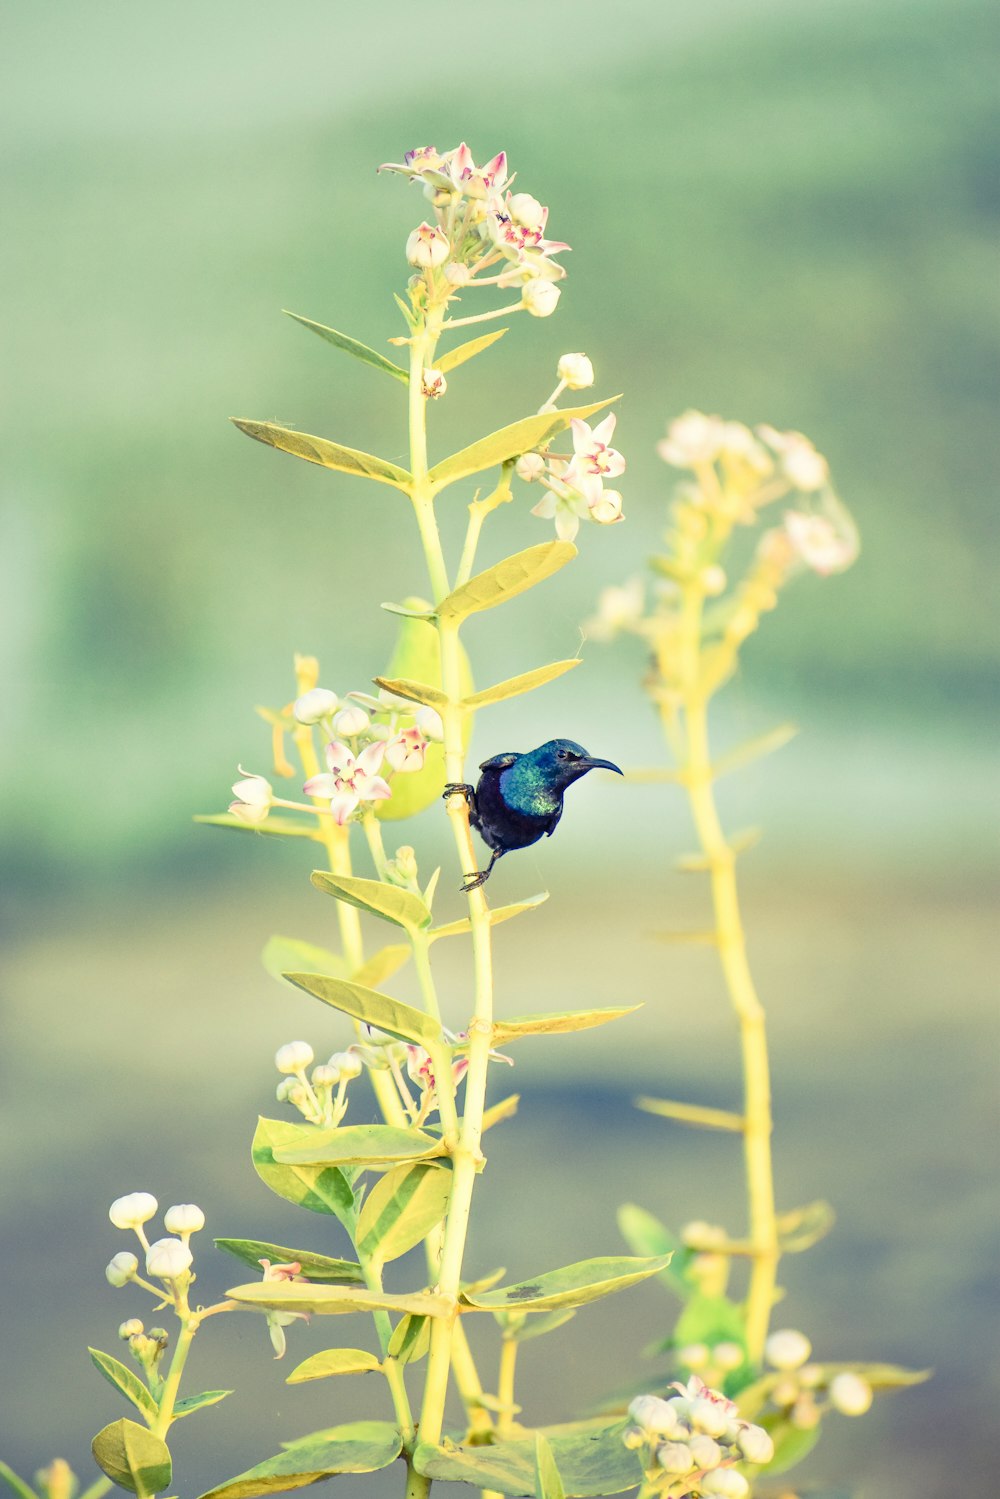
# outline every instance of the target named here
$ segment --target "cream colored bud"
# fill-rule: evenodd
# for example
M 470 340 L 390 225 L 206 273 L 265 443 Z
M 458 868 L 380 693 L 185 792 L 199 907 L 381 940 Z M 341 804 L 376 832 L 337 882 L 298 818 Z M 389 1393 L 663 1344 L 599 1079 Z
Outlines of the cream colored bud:
M 629 1416 L 651 1436 L 662 1437 L 671 1437 L 680 1433 L 681 1425 L 680 1416 L 674 1400 L 668 1401 L 653 1395 L 644 1395 L 634 1398 L 628 1409 Z
M 769 1433 L 761 1427 L 754 1425 L 749 1425 L 740 1431 L 736 1441 L 738 1449 L 747 1461 L 757 1464 L 769 1463 L 774 1454 L 774 1443 Z
M 531 452 L 520 455 L 515 465 L 515 471 L 518 477 L 527 482 L 533 482 L 541 478 L 545 471 L 546 465 L 545 459 L 540 453 Z
M 706 1398 L 694 1398 L 690 1404 L 690 1421 L 694 1428 L 710 1437 L 719 1437 L 725 1432 L 729 1422 L 729 1417 L 723 1405 Z
M 295 1041 L 286 1044 L 279 1048 L 275 1055 L 275 1064 L 279 1072 L 286 1074 L 295 1074 L 303 1071 L 314 1062 L 314 1053 L 312 1047 L 304 1041 Z
M 469 267 L 460 263 L 452 262 L 446 266 L 444 274 L 447 281 L 454 286 L 465 286 L 472 278 L 472 273 Z
M 683 1226 L 680 1231 L 681 1240 L 688 1247 L 706 1248 L 724 1244 L 726 1240 L 726 1230 L 720 1226 L 711 1224 L 703 1220 L 693 1220 Z
M 547 317 L 554 312 L 561 294 L 560 288 L 551 282 L 541 278 L 536 278 L 526 282 L 522 289 L 521 305 L 532 315 L 538 317 Z
M 289 1101 L 289 1094 L 298 1085 L 296 1078 L 286 1076 L 281 1079 L 276 1088 L 275 1092 L 276 1100 L 280 1103 L 284 1103 Z
M 720 1468 L 709 1474 L 699 1483 L 699 1492 L 703 1499 L 746 1499 L 750 1492 L 750 1486 L 748 1480 L 733 1468 Z
M 716 1345 L 712 1351 L 712 1361 L 717 1368 L 724 1372 L 729 1372 L 741 1366 L 745 1358 L 744 1351 L 739 1344 L 732 1342 L 723 1342 Z
M 834 1409 L 847 1416 L 859 1416 L 865 1414 L 871 1407 L 873 1399 L 873 1391 L 868 1381 L 858 1374 L 844 1371 L 836 1375 L 829 1386 L 829 1400 Z
M 426 740 L 440 742 L 443 738 L 443 721 L 437 709 L 423 705 L 416 709 L 415 720 L 416 726 Z
M 293 706 L 293 715 L 298 723 L 305 725 L 314 725 L 324 717 L 336 711 L 339 700 L 337 694 L 329 690 L 316 687 L 297 698 Z
M 123 1230 L 138 1228 L 154 1216 L 157 1210 L 157 1200 L 149 1193 L 135 1192 L 115 1200 L 109 1210 L 109 1218 L 113 1225 Z
M 766 1361 L 776 1369 L 784 1371 L 795 1370 L 805 1363 L 811 1354 L 812 1346 L 808 1338 L 798 1330 L 792 1328 L 773 1332 L 766 1340 L 764 1352 Z
M 118 1252 L 107 1265 L 105 1273 L 109 1284 L 116 1288 L 120 1288 L 133 1278 L 138 1269 L 138 1261 L 137 1256 L 129 1252 Z
M 448 241 L 441 229 L 424 222 L 408 236 L 406 244 L 406 257 L 410 264 L 423 268 L 430 268 L 442 265 L 448 258 L 450 246 Z
M 800 1382 L 795 1378 L 787 1378 L 779 1381 L 771 1390 L 771 1401 L 777 1408 L 782 1409 L 792 1406 L 798 1398 L 801 1391 Z
M 680 1443 L 668 1442 L 661 1445 L 657 1451 L 657 1462 L 664 1471 L 671 1474 L 683 1474 L 691 1471 L 695 1464 L 691 1449 L 686 1443 Z
M 511 217 L 518 223 L 528 228 L 539 232 L 545 227 L 547 212 L 537 199 L 526 193 L 512 194 L 508 201 L 507 207 Z
M 796 1429 L 805 1430 L 813 1430 L 820 1422 L 820 1412 L 811 1394 L 803 1393 L 795 1403 L 790 1413 L 789 1420 Z
M 352 705 L 339 711 L 333 721 L 333 726 L 337 735 L 346 738 L 350 738 L 365 732 L 370 727 L 370 717 L 360 706 Z
M 718 565 L 711 565 L 703 570 L 700 576 L 700 581 L 703 592 L 710 597 L 714 597 L 723 593 L 726 587 L 727 579 L 724 569 Z
M 593 385 L 595 378 L 592 361 L 584 353 L 568 353 L 560 357 L 557 367 L 557 377 L 571 390 L 583 389 Z
M 121 1340 L 127 1341 L 134 1336 L 142 1334 L 144 1330 L 144 1325 L 140 1319 L 136 1318 L 129 1318 L 120 1325 L 118 1331 L 118 1335 Z
M 623 1442 L 627 1449 L 632 1450 L 637 1450 L 646 1445 L 647 1437 L 641 1428 L 633 1426 L 625 1429 L 622 1435 Z
M 56 1457 L 47 1468 L 40 1470 L 35 1474 L 36 1483 L 45 1494 L 47 1499 L 74 1499 L 78 1486 L 76 1478 L 66 1460 Z M 21 1492 L 18 1488 L 14 1492 Z
M 188 1271 L 193 1261 L 193 1255 L 188 1245 L 178 1238 L 163 1238 L 151 1244 L 146 1254 L 146 1271 L 148 1275 L 163 1279 L 175 1279 Z
M 329 1060 L 329 1065 L 336 1068 L 343 1079 L 353 1079 L 359 1076 L 363 1070 L 363 1063 L 356 1053 L 349 1051 L 333 1053 Z
M 290 1104 L 304 1114 L 309 1114 L 311 1105 L 311 1098 L 308 1090 L 298 1079 L 294 1079 L 288 1093 L 287 1100 Z
M 340 1079 L 340 1070 L 328 1064 L 320 1064 L 315 1067 L 311 1074 L 311 1083 L 315 1089 L 330 1089 L 337 1085 Z
M 711 1469 L 717 1466 L 722 1459 L 722 1450 L 717 1442 L 710 1436 L 700 1433 L 695 1433 L 689 1440 L 690 1451 L 697 1467 L 703 1469 Z
M 168 1209 L 164 1217 L 164 1225 L 168 1233 L 186 1236 L 203 1229 L 205 1224 L 205 1213 L 195 1204 L 179 1204 Z
M 447 389 L 447 382 L 445 376 L 440 370 L 425 367 L 422 372 L 422 393 L 426 399 L 435 399 L 444 395 Z
M 697 1343 L 680 1348 L 677 1353 L 678 1359 L 691 1370 L 697 1370 L 706 1366 L 711 1358 L 708 1346 L 703 1343 Z

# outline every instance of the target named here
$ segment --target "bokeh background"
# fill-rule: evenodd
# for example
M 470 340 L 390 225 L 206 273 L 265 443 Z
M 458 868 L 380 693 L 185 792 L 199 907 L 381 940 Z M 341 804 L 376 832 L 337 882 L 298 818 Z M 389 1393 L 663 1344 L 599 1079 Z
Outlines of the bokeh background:
M 28 1474 L 58 1452 L 89 1474 L 89 1437 L 120 1410 L 83 1351 L 87 1342 L 113 1350 L 118 1321 L 145 1308 L 104 1285 L 103 1264 L 121 1244 L 104 1216 L 111 1197 L 139 1188 L 208 1208 L 211 1230 L 323 1246 L 327 1230 L 259 1188 L 246 1153 L 255 1111 L 272 1109 L 270 1052 L 296 1034 L 330 1050 L 341 1038 L 331 1017 L 265 978 L 256 955 L 271 931 L 328 941 L 333 912 L 308 886 L 302 850 L 192 827 L 190 814 L 224 806 L 237 761 L 266 770 L 267 736 L 251 705 L 288 701 L 293 650 L 317 652 L 335 689 L 364 686 L 390 653 L 394 623 L 376 605 L 424 586 L 398 496 L 252 446 L 225 423 L 227 414 L 274 419 L 398 458 L 405 443 L 397 390 L 280 317 L 284 306 L 381 344 L 399 330 L 390 291 L 404 281 L 403 239 L 422 215 L 417 191 L 373 171 L 415 144 L 469 142 L 480 161 L 505 146 L 524 188 L 551 205 L 550 232 L 575 246 L 556 318 L 518 321 L 500 347 L 456 377 L 433 434 L 440 454 L 544 400 L 559 353 L 584 348 L 620 404 L 628 524 L 583 534 L 582 560 L 534 595 L 468 629 L 480 684 L 572 652 L 599 586 L 635 573 L 661 532 L 669 479 L 653 450 L 667 417 L 689 406 L 805 430 L 828 456 L 866 544 L 850 575 L 796 585 L 750 649 L 716 719 L 724 745 L 792 716 L 806 731 L 789 748 L 724 785 L 728 825 L 764 824 L 767 836 L 742 866 L 752 954 L 772 1020 L 781 1203 L 828 1196 L 840 1212 L 834 1235 L 786 1266 L 779 1322 L 807 1329 L 820 1356 L 886 1358 L 937 1369 L 931 1385 L 882 1401 L 864 1422 L 832 1421 L 807 1470 L 811 1483 L 884 1499 L 993 1492 L 996 1353 L 988 1335 L 995 1255 L 996 970 L 996 407 L 1000 317 L 993 243 L 999 127 L 991 7 L 979 0 L 724 0 L 482 7 L 326 1 L 12 2 L 2 51 L 3 275 L 0 783 L 6 923 L 0 1150 L 3 1232 L 0 1451 Z M 631 1108 L 642 1090 L 725 1104 L 737 1098 L 735 1039 L 710 954 L 657 947 L 649 932 L 702 919 L 706 891 L 671 865 L 692 836 L 678 794 L 592 780 L 576 790 L 558 839 L 499 868 L 496 897 L 552 891 L 548 905 L 497 935 L 501 1004 L 513 1011 L 641 999 L 641 1016 L 594 1036 L 540 1041 L 517 1057 L 522 1116 L 492 1137 L 469 1264 L 519 1273 L 620 1248 L 613 1209 L 631 1198 L 677 1225 L 697 1215 L 741 1227 L 740 1164 L 730 1142 L 672 1128 Z M 314 1426 L 367 1413 L 383 1396 L 359 1380 L 290 1392 L 259 1323 L 209 1327 L 194 1356 L 191 1388 L 235 1385 L 236 1396 L 176 1431 L 181 1493 L 197 1493 Z M 565 733 L 626 764 L 659 754 L 634 647 L 589 648 L 580 672 L 481 721 L 474 748 L 485 754 Z M 530 1417 L 558 1420 L 641 1375 L 640 1350 L 673 1313 L 660 1287 L 602 1303 L 525 1353 L 523 1396 Z M 550 535 L 523 493 L 487 533 L 486 559 Z M 438 813 L 408 829 L 426 871 L 449 854 Z M 345 1493 L 395 1494 L 393 1474 L 338 1482 Z M 232 1269 L 205 1254 L 205 1298 L 231 1283 Z M 449 951 L 443 972 L 462 1015 L 463 955 Z M 317 1326 L 292 1332 L 291 1362 L 324 1342 Z M 451 870 L 442 881 L 441 909 L 459 911 Z

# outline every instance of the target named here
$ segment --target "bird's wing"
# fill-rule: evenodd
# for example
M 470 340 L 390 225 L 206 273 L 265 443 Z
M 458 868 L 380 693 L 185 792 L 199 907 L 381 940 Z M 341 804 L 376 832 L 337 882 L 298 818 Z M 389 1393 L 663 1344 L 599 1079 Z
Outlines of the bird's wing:
M 551 837 L 559 823 L 563 812 L 563 806 L 561 803 L 559 808 L 552 816 L 546 829 L 546 836 Z
M 495 769 L 504 769 L 514 764 L 522 755 L 518 752 L 505 752 L 494 756 L 479 764 L 480 770 Z

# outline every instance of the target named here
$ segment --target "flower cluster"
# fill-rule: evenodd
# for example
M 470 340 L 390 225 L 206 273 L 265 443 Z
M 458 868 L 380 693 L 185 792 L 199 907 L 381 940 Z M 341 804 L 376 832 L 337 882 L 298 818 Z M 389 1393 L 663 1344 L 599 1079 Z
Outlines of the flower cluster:
M 110 1222 L 119 1229 L 134 1231 L 144 1251 L 146 1275 L 163 1283 L 168 1299 L 173 1299 L 184 1290 L 193 1278 L 190 1272 L 193 1258 L 189 1243 L 191 1235 L 204 1227 L 205 1217 L 201 1209 L 192 1204 L 181 1204 L 169 1208 L 164 1216 L 164 1225 L 169 1236 L 150 1243 L 144 1225 L 154 1217 L 158 1209 L 157 1199 L 147 1192 L 135 1192 L 114 1200 L 109 1210 Z M 106 1277 L 112 1286 L 121 1287 L 131 1280 L 138 1280 L 138 1258 L 134 1253 L 123 1251 L 115 1255 L 106 1268 Z M 160 1294 L 156 1287 L 146 1287 Z
M 741 1419 L 735 1404 L 694 1374 L 686 1384 L 674 1383 L 677 1394 L 667 1399 L 651 1395 L 638 1396 L 629 1406 L 630 1425 L 622 1435 L 627 1446 L 641 1452 L 649 1486 L 670 1499 L 743 1499 L 751 1492 L 748 1480 L 734 1466 L 739 1463 L 766 1464 L 775 1453 L 771 1438 L 763 1428 Z
M 526 482 L 540 482 L 547 492 L 533 508 L 533 515 L 554 520 L 558 539 L 572 541 L 578 532 L 580 520 L 585 518 L 603 525 L 616 523 L 624 518 L 622 496 L 618 491 L 604 487 L 605 479 L 618 477 L 626 470 L 623 455 L 610 445 L 616 423 L 616 415 L 610 414 L 594 427 L 577 417 L 571 421 L 570 430 L 573 448 L 572 455 L 538 451 L 526 453 L 517 462 L 515 472 Z M 585 356 L 563 356 L 565 360 Z
M 308 1122 L 327 1127 L 334 1127 L 340 1124 L 347 1110 L 346 1090 L 349 1083 L 363 1072 L 363 1061 L 358 1047 L 334 1053 L 327 1062 L 313 1067 L 311 1075 L 307 1074 L 314 1061 L 314 1049 L 305 1041 L 294 1041 L 280 1047 L 275 1056 L 275 1065 L 283 1077 L 276 1090 L 277 1101 L 291 1103 Z
M 797 1429 L 808 1430 L 818 1425 L 825 1411 L 831 1409 L 848 1416 L 861 1416 L 870 1409 L 873 1399 L 872 1386 L 865 1377 L 854 1369 L 809 1362 L 812 1351 L 811 1343 L 804 1333 L 794 1329 L 774 1331 L 765 1344 L 765 1360 L 776 1373 L 769 1381 L 768 1402 L 778 1416 Z
M 443 153 L 432 147 L 420 147 L 406 153 L 402 163 L 384 163 L 378 170 L 399 174 L 421 184 L 434 213 L 434 222 L 423 221 L 408 235 L 405 254 L 410 264 L 428 278 L 441 277 L 451 288 L 494 286 L 520 289 L 519 307 L 535 316 L 546 317 L 554 311 L 561 292 L 556 283 L 565 277 L 565 269 L 554 257 L 570 249 L 567 244 L 545 238 L 549 210 L 529 193 L 511 193 L 506 154 L 501 151 L 483 166 L 477 166 L 466 143 Z

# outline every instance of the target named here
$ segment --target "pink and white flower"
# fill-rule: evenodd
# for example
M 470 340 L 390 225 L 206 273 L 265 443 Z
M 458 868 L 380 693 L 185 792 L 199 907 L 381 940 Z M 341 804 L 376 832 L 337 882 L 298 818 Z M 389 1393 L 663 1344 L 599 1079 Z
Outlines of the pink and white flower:
M 576 464 L 581 473 L 602 477 L 617 477 L 625 471 L 626 463 L 620 452 L 609 446 L 616 424 L 616 415 L 611 413 L 592 429 L 586 421 L 575 417 L 570 423 Z
M 589 518 L 596 523 L 604 525 L 613 524 L 624 520 L 623 509 L 623 498 L 619 491 L 608 489 L 602 489 L 600 495 L 589 504 Z
M 284 1328 L 296 1320 L 308 1320 L 308 1314 L 297 1312 L 284 1312 L 270 1309 L 265 1312 L 271 1343 L 275 1350 L 275 1359 L 281 1359 L 287 1350 Z M 297 1262 L 272 1264 L 268 1259 L 262 1258 L 258 1262 L 263 1268 L 262 1283 L 275 1282 L 287 1283 L 306 1280 L 301 1271 L 301 1264 Z
M 676 468 L 691 468 L 703 463 L 713 462 L 721 450 L 724 440 L 725 424 L 720 417 L 690 409 L 669 423 L 666 438 L 657 443 L 657 452 L 664 461 Z
M 786 512 L 784 519 L 785 530 L 797 556 L 805 565 L 821 576 L 825 576 L 846 570 L 857 558 L 860 548 L 856 526 L 841 506 L 837 515 L 809 514 L 793 510 Z
M 420 729 L 415 725 L 399 733 L 384 746 L 385 759 L 396 773 L 416 772 L 422 769 L 427 745 L 427 741 Z
M 554 460 L 550 460 L 548 477 L 543 480 L 547 492 L 532 510 L 532 514 L 547 519 L 554 519 L 557 536 L 562 540 L 572 541 L 578 533 L 580 520 L 589 516 L 592 504 L 599 501 L 603 492 L 603 486 L 598 476 L 581 472 L 575 461 Z
M 420 268 L 432 268 L 442 265 L 449 255 L 450 247 L 448 239 L 439 227 L 423 222 L 409 234 L 406 244 L 406 258 L 410 264 Z
M 228 812 L 244 822 L 252 825 L 262 823 L 268 816 L 273 800 L 273 790 L 270 783 L 262 776 L 244 771 L 241 765 L 239 771 L 242 779 L 232 785 L 232 791 L 236 799 L 229 805 Z
M 386 752 L 385 742 L 371 743 L 355 758 L 348 746 L 337 740 L 326 746 L 325 755 L 329 771 L 310 778 L 303 786 L 304 794 L 330 800 L 330 809 L 337 823 L 342 826 L 360 803 L 390 798 L 391 790 L 387 783 L 378 773 Z
M 466 143 L 462 142 L 457 148 L 447 153 L 444 159 L 446 174 L 453 189 L 468 198 L 485 199 L 502 191 L 507 181 L 507 159 L 505 151 L 501 151 L 482 167 L 477 166 Z
M 818 453 L 811 441 L 801 433 L 794 431 L 781 432 L 768 425 L 762 425 L 757 428 L 758 435 L 777 456 L 782 473 L 791 485 L 805 492 L 812 492 L 822 488 L 829 478 L 829 466 L 826 459 Z

